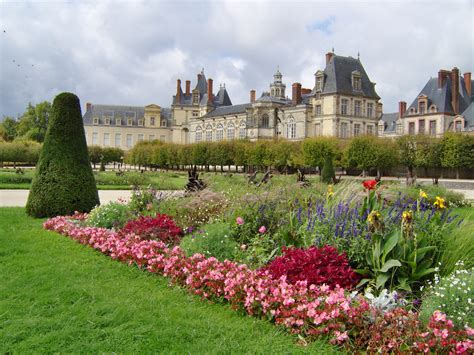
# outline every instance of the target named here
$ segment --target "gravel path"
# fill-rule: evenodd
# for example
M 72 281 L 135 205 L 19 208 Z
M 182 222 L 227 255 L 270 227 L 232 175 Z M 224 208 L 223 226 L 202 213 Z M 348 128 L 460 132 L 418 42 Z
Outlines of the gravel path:
M 29 192 L 29 190 L 0 190 L 0 207 L 25 207 Z M 99 190 L 99 197 L 102 204 L 112 201 L 124 200 L 128 201 L 130 199 L 132 191 L 130 190 Z M 176 190 L 178 191 L 160 191 L 165 196 L 182 196 L 184 193 L 184 191 Z

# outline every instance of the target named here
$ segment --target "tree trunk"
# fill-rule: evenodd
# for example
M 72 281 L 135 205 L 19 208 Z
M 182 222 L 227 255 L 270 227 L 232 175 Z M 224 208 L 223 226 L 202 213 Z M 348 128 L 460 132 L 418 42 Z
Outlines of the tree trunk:
M 459 171 L 459 167 L 457 167 L 456 170 L 456 179 L 459 179 L 460 174 Z

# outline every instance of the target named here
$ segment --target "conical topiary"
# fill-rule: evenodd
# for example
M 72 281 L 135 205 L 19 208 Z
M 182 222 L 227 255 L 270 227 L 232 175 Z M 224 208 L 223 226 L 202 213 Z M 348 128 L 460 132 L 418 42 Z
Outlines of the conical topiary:
M 83 212 L 89 212 L 94 206 L 99 204 L 99 199 L 95 181 L 89 160 L 84 128 L 81 113 L 79 98 L 71 93 L 60 93 L 54 100 L 47 130 L 43 146 L 36 169 L 26 207 L 27 214 L 36 217 L 47 217 L 72 214 L 76 211 Z
M 327 183 L 333 183 L 335 179 L 335 174 L 333 166 L 332 157 L 333 156 L 329 155 L 327 156 L 326 156 L 323 168 L 321 172 L 321 178 L 322 182 Z

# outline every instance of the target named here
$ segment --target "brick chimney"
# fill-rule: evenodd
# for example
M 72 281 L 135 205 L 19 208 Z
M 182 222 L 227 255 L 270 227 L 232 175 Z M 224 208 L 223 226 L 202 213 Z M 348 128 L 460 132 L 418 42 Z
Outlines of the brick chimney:
M 326 53 L 326 65 L 330 62 L 331 58 L 335 55 L 334 54 L 333 52 L 330 52 Z
M 209 78 L 208 80 L 207 87 L 208 101 L 208 105 L 212 105 L 213 103 L 213 80 Z
M 186 80 L 186 94 L 187 96 L 190 95 L 190 87 L 191 83 L 190 80 Z
M 471 86 L 471 72 L 467 72 L 462 76 L 464 76 L 464 80 L 467 93 L 469 97 L 472 95 Z
M 446 70 L 440 70 L 438 73 L 438 88 L 442 88 L 446 82 L 448 77 L 451 75 L 451 72 Z
M 459 114 L 459 69 L 455 67 L 454 67 L 451 72 L 452 92 L 451 91 L 452 100 L 452 104 L 453 110 L 455 114 Z
M 301 84 L 299 83 L 293 83 L 292 86 L 292 104 L 295 105 L 300 104 L 302 100 L 301 93 Z
M 399 118 L 403 118 L 405 114 L 406 110 L 407 103 L 404 101 L 400 101 L 399 104 Z
M 301 91 L 302 95 L 306 95 L 311 93 L 312 91 L 312 89 L 306 88 L 302 88 Z
M 256 100 L 256 91 L 254 90 L 250 90 L 250 103 L 254 103 Z
M 86 104 L 86 112 L 92 110 L 92 103 L 88 102 Z
M 181 98 L 180 96 L 181 92 L 181 80 L 179 79 L 177 79 L 177 84 L 176 99 L 176 103 L 179 103 Z

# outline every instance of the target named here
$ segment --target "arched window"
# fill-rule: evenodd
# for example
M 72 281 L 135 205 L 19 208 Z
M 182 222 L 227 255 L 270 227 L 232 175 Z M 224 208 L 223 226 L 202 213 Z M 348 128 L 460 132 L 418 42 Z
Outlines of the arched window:
M 261 127 L 264 128 L 268 128 L 269 126 L 269 118 L 268 114 L 263 114 L 261 118 Z
M 227 140 L 234 140 L 235 136 L 235 127 L 233 123 L 230 123 L 227 128 Z
M 280 90 L 278 87 L 276 90 L 276 96 L 280 96 Z
M 287 126 L 287 137 L 288 139 L 292 139 L 296 138 L 296 124 L 293 118 L 291 118 L 293 117 L 289 118 Z
M 217 126 L 216 131 L 216 141 L 222 141 L 223 139 L 223 131 L 224 133 L 223 125 L 219 123 Z
M 195 142 L 201 142 L 202 140 L 202 130 L 201 126 L 197 126 L 196 128 L 195 135 Z
M 213 132 L 212 131 L 212 125 L 210 124 L 209 123 L 206 127 L 206 141 L 212 141 Z
M 245 139 L 246 137 L 246 125 L 244 121 L 243 120 L 240 124 L 239 129 L 239 139 Z

